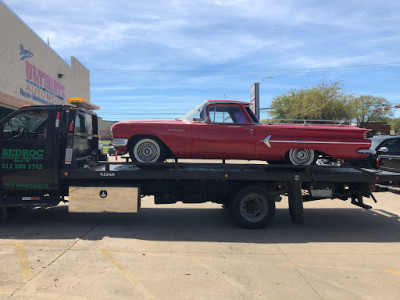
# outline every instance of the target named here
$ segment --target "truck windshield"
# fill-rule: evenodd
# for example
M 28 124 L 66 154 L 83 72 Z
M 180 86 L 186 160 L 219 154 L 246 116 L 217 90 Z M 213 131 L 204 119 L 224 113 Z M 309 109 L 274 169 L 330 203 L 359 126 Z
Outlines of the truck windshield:
M 29 138 L 38 137 L 45 138 L 47 133 L 47 121 L 49 116 L 47 111 L 41 110 L 34 110 L 22 112 L 14 116 L 10 119 L 4 125 L 3 131 L 9 138 L 22 137 L 31 137 Z
M 205 119 L 204 107 L 206 103 L 204 101 L 203 103 L 193 109 L 177 120 L 179 120 L 195 122 L 203 122 Z

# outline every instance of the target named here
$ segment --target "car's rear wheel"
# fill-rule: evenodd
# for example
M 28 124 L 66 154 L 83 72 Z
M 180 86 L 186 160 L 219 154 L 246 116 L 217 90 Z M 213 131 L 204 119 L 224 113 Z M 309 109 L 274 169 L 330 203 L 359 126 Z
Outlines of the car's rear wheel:
M 313 149 L 292 149 L 288 152 L 287 157 L 287 159 L 291 164 L 296 165 L 310 165 L 315 163 L 317 158 Z
M 130 156 L 133 161 L 143 163 L 147 163 L 164 162 L 166 155 L 166 151 L 165 147 L 162 143 L 155 139 L 150 137 L 143 137 L 134 140 L 131 144 L 129 151 Z

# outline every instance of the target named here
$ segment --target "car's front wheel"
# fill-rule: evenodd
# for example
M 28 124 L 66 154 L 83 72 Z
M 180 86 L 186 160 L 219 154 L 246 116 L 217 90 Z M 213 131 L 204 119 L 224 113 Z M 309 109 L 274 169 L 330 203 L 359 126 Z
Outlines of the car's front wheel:
M 162 143 L 155 139 L 150 137 L 141 137 L 143 138 L 138 138 L 134 140 L 129 148 L 129 153 L 131 158 L 133 162 L 148 163 L 162 162 L 165 160 L 166 154 L 165 146 Z
M 292 149 L 288 152 L 287 156 L 287 160 L 292 164 L 295 165 L 311 165 L 315 163 L 317 158 L 313 149 Z

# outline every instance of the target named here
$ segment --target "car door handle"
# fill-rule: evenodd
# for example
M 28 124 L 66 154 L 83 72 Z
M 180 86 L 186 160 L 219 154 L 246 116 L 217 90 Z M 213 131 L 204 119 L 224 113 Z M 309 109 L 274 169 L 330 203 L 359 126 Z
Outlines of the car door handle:
M 253 131 L 255 130 L 251 129 L 245 129 L 250 131 L 250 134 L 253 134 Z

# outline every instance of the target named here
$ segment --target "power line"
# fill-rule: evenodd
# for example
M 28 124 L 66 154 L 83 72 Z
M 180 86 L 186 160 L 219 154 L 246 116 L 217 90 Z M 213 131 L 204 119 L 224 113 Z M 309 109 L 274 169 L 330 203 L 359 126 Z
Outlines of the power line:
M 251 71 L 221 71 L 199 70 L 146 70 L 124 69 L 89 69 L 93 72 L 104 72 L 127 73 L 143 74 L 162 75 L 228 75 L 243 75 L 280 73 L 303 72 L 323 72 L 327 71 L 348 70 L 366 69 L 370 68 L 372 69 L 376 68 L 389 67 L 400 65 L 400 62 L 387 62 L 389 63 L 373 64 L 360 65 L 350 66 L 336 67 L 314 68 L 308 68 L 286 69 Z

